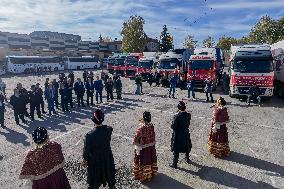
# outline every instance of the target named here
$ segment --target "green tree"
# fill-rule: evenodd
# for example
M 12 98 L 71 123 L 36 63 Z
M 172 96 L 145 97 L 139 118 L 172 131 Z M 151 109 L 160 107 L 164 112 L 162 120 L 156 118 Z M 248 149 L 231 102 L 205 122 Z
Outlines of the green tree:
M 271 44 L 277 42 L 281 34 L 281 30 L 278 24 L 280 23 L 278 22 L 267 15 L 262 17 L 261 18 L 251 30 L 250 34 L 249 35 L 250 41 L 255 43 L 259 43 L 263 44 L 264 43 Z
M 184 47 L 187 48 L 192 49 L 196 48 L 196 45 L 198 41 L 194 40 L 194 36 L 192 35 L 187 35 L 185 38 L 185 40 L 183 44 Z
M 219 38 L 219 40 L 217 44 L 217 48 L 218 47 L 224 50 L 230 50 L 231 46 L 231 45 L 235 45 L 238 44 L 238 39 L 231 37 L 221 36 L 223 37 Z
M 144 49 L 147 42 L 147 36 L 145 32 L 143 27 L 145 23 L 144 19 L 140 16 L 134 15 L 136 16 L 130 16 L 130 19 L 126 22 L 123 23 L 122 32 L 121 30 L 122 40 L 122 50 L 125 52 L 142 52 Z
M 209 36 L 207 38 L 203 40 L 203 46 L 209 48 L 216 46 L 215 45 L 215 43 L 213 37 Z
M 168 32 L 168 30 L 165 24 L 163 27 L 163 31 L 161 32 L 160 41 L 161 39 L 160 46 L 160 51 L 164 52 L 168 52 L 171 49 L 173 49 L 173 38 Z

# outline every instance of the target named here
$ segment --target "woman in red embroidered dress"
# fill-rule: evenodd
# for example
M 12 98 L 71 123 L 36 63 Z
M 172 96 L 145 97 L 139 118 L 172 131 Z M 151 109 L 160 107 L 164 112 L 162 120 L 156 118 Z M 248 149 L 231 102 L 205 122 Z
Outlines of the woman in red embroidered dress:
M 133 172 L 135 180 L 146 181 L 150 181 L 153 176 L 157 174 L 158 169 L 157 164 L 157 158 L 155 144 L 155 133 L 153 124 L 151 122 L 151 116 L 150 112 L 144 112 L 143 115 L 143 119 L 140 124 L 138 130 L 137 128 L 136 134 L 134 138 L 135 153 L 134 162 L 134 168 Z
M 223 107 L 226 105 L 226 101 L 221 97 L 217 100 L 216 106 L 215 104 L 215 109 L 212 116 L 212 122 L 211 129 L 209 134 L 208 147 L 209 153 L 214 155 L 214 156 L 219 158 L 228 156 L 230 152 L 228 137 L 228 134 L 226 125 L 229 121 L 229 117 L 228 112 L 226 107 Z
M 37 129 L 33 131 L 32 136 L 34 141 L 37 145 L 35 149 L 30 150 L 27 155 L 19 177 L 21 179 L 26 179 L 32 182 L 30 188 L 35 189 L 69 189 L 71 188 L 65 173 L 63 169 L 64 165 L 64 158 L 61 150 L 61 146 L 58 143 L 49 141 L 47 131 L 44 127 L 37 127 Z

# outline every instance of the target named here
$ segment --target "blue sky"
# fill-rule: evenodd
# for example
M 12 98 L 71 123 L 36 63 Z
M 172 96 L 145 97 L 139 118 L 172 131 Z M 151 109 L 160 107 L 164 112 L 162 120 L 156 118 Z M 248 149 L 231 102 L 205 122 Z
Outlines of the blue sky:
M 5 31 L 23 33 L 29 33 L 35 30 L 46 30 L 78 34 L 82 36 L 84 40 L 97 40 L 100 33 L 104 36 L 109 36 L 113 38 L 121 39 L 120 32 L 122 23 L 128 19 L 130 15 L 135 14 L 142 16 L 146 22 L 144 28 L 149 37 L 158 38 L 164 24 L 168 26 L 169 32 L 174 35 L 174 43 L 176 47 L 181 47 L 185 37 L 188 34 L 194 35 L 198 41 L 202 41 L 205 37 L 209 35 L 214 37 L 216 42 L 221 35 L 240 37 L 247 34 L 260 17 L 267 14 L 277 19 L 284 15 L 284 0 L 231 0 L 138 0 L 135 1 L 129 0 L 30 0 L 0 0 L 0 30 Z

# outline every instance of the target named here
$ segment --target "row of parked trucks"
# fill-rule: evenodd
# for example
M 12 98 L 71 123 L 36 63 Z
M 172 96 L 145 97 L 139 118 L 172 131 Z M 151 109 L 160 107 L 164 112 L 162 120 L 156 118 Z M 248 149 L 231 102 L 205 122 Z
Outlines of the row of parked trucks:
M 172 74 L 176 74 L 180 75 L 180 81 L 194 78 L 197 88 L 203 88 L 206 80 L 210 78 L 213 84 L 213 89 L 216 89 L 222 78 L 225 62 L 224 56 L 220 48 L 199 48 L 192 51 L 172 51 L 165 53 L 154 53 L 150 54 L 144 53 L 132 53 L 115 57 L 111 57 L 108 59 L 107 68 L 110 73 L 115 73 L 130 78 L 134 78 L 137 73 L 141 74 L 142 78 L 146 81 L 150 74 L 156 71 L 166 78 L 170 78 Z M 228 63 L 229 85 L 229 96 L 239 98 L 246 97 L 251 86 L 255 84 L 260 88 L 262 97 L 270 99 L 276 90 L 277 95 L 284 96 L 284 55 L 283 50 L 276 55 L 272 55 L 272 50 L 270 45 L 241 45 L 239 46 L 231 46 L 230 55 L 230 59 Z M 186 52 L 187 56 L 183 56 Z

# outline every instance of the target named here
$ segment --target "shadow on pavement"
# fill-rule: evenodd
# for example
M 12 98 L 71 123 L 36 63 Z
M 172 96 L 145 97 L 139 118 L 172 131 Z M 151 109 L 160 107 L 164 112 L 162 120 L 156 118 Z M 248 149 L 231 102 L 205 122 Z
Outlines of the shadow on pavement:
M 227 158 L 226 159 L 226 160 L 249 166 L 254 168 L 263 170 L 273 172 L 280 174 L 280 176 L 284 176 L 284 166 L 279 165 L 266 161 L 255 158 L 247 155 L 241 154 L 237 152 L 231 152 L 230 156 Z
M 146 183 L 141 183 L 145 186 L 150 189 L 192 189 L 192 188 L 166 175 L 162 173 L 158 173 L 150 182 Z

